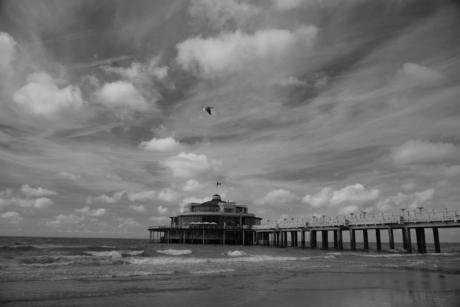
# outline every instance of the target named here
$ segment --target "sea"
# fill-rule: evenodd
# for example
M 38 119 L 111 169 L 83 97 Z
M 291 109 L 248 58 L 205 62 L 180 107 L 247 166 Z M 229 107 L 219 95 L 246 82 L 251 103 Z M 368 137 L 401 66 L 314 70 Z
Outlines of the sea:
M 149 243 L 147 239 L 65 238 L 42 237 L 0 237 L 0 304 L 9 306 L 129 306 L 248 306 L 460 306 L 460 243 L 441 243 L 442 253 L 434 253 L 434 246 L 428 244 L 428 254 L 406 253 L 399 243 L 392 251 L 384 243 L 382 252 L 374 251 L 372 242 L 369 251 L 358 245 L 357 251 L 351 251 L 345 245 L 343 250 L 292 247 Z

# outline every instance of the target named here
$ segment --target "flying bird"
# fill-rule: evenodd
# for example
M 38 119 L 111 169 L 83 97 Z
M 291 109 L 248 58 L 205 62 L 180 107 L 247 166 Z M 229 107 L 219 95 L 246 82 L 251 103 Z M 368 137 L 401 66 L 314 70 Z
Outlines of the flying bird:
M 210 115 L 212 115 L 211 109 L 214 107 L 208 106 L 203 106 L 203 110 L 205 111 Z

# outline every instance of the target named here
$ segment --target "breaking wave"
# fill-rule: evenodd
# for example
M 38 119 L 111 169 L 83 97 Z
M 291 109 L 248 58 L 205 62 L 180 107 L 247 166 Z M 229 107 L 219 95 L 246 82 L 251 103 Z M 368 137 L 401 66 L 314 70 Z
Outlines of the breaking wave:
M 188 272 L 191 274 L 213 274 L 217 273 L 232 272 L 236 270 L 234 269 L 217 269 L 213 270 L 204 270 L 194 271 Z
M 144 251 L 143 250 L 137 251 L 132 251 L 122 250 L 120 251 L 99 251 L 101 252 L 93 251 L 84 251 L 83 253 L 94 256 L 99 257 L 105 257 L 118 258 L 130 256 L 138 256 L 144 253 Z
M 229 251 L 225 253 L 228 256 L 242 256 L 246 255 L 246 253 L 242 251 L 234 250 L 236 251 Z
M 185 255 L 190 254 L 193 252 L 190 250 L 179 250 L 170 249 L 166 250 L 158 250 L 157 253 L 160 253 L 170 255 L 176 256 L 179 255 Z

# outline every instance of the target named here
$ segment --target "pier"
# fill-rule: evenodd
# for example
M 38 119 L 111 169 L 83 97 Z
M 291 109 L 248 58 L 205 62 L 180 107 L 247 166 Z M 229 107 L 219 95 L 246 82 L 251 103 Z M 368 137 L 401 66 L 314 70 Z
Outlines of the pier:
M 320 248 L 329 249 L 329 235 L 333 237 L 332 247 L 338 250 L 344 250 L 343 232 L 348 232 L 350 239 L 350 250 L 356 250 L 356 233 L 361 231 L 363 236 L 364 249 L 369 250 L 369 232 L 372 231 L 375 235 L 376 250 L 381 251 L 382 247 L 381 232 L 387 232 L 390 249 L 395 249 L 395 236 L 400 235 L 405 249 L 407 253 L 412 253 L 412 242 L 417 242 L 417 253 L 426 253 L 426 230 L 432 230 L 436 254 L 441 252 L 441 244 L 439 238 L 439 228 L 460 228 L 460 210 L 424 211 L 420 210 L 411 212 L 402 210 L 402 213 L 378 214 L 370 215 L 365 213 L 357 214 L 352 214 L 348 217 L 328 217 L 324 216 L 311 218 L 306 220 L 293 218 L 280 221 L 267 222 L 260 225 L 227 226 L 204 223 L 189 225 L 172 225 L 152 226 L 148 227 L 149 235 L 149 242 L 168 243 L 213 244 L 229 244 L 277 246 L 282 247 L 290 245 L 303 247 L 318 248 L 318 233 L 321 233 Z M 307 233 L 308 231 L 309 244 L 307 245 Z M 415 230 L 415 235 L 412 239 L 412 234 Z M 288 242 L 288 233 L 291 237 Z

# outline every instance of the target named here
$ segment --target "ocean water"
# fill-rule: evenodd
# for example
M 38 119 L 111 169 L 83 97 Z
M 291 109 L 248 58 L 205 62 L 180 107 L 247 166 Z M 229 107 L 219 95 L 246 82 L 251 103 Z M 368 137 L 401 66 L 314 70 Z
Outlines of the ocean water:
M 327 250 L 294 247 L 182 244 L 171 244 L 149 243 L 143 239 L 48 238 L 30 237 L 0 237 L 0 303 L 11 306 L 126 306 L 134 302 L 139 306 L 148 306 L 154 299 L 157 306 L 216 306 L 216 300 L 223 300 L 218 306 L 275 306 L 287 300 L 289 306 L 305 306 L 305 300 L 314 302 L 315 306 L 367 306 L 371 302 L 375 306 L 460 306 L 460 244 L 446 243 L 441 245 L 442 253 L 435 255 L 433 246 L 429 245 L 427 254 L 406 254 L 399 244 L 394 251 L 383 245 L 383 252 L 371 251 L 361 250 L 359 244 L 357 251 L 331 249 Z

